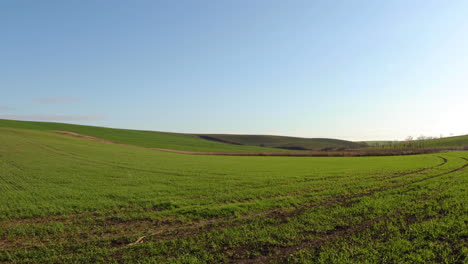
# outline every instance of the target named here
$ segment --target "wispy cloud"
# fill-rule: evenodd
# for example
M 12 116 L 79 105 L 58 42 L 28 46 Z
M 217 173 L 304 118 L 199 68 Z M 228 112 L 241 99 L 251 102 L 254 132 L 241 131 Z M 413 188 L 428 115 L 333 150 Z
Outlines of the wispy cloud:
M 0 119 L 26 120 L 33 121 L 86 121 L 99 120 L 103 120 L 104 118 L 100 116 L 75 116 L 55 115 L 0 115 Z
M 34 97 L 33 102 L 42 103 L 61 103 L 72 102 L 81 100 L 80 98 L 76 97 L 46 97 L 42 98 L 35 98 Z
M 6 106 L 4 106 L 0 105 L 0 111 L 7 111 L 14 110 L 14 108 Z

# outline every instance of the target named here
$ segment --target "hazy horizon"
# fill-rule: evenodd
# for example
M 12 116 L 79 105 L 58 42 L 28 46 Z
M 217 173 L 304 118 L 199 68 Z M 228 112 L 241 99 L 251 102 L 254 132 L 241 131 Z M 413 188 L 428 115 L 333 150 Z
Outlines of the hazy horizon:
M 407 1 L 399 0 L 386 2 L 364 1 L 259 1 L 98 1 L 63 2 L 59 1 L 4 1 L 0 3 L 0 28 L 4 39 L 0 42 L 1 78 L 0 118 L 9 119 L 70 123 L 108 127 L 185 133 L 256 134 L 351 140 L 402 140 L 409 136 L 451 136 L 468 134 L 467 111 L 468 86 L 467 64 L 468 50 L 468 1 Z

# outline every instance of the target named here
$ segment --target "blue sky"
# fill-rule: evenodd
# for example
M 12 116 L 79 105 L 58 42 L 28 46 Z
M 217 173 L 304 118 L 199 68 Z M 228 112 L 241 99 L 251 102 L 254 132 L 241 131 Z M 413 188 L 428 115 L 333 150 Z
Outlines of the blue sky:
M 277 1 L 273 0 L 127 1 L 40 1 L 6 0 L 0 2 L 0 118 L 55 121 L 114 127 L 181 132 L 271 134 L 311 137 L 330 137 L 355 140 L 402 139 L 407 136 L 467 134 L 468 64 L 468 1 L 393 0 L 389 1 Z

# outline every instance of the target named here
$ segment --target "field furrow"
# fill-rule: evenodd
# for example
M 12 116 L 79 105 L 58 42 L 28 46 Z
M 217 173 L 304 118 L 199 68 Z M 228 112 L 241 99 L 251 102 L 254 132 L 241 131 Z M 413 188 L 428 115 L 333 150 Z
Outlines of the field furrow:
M 436 256 L 423 255 L 423 251 L 413 250 L 407 261 L 434 262 L 464 259 L 467 242 L 464 230 L 468 208 L 465 200 L 467 177 L 468 153 L 457 152 L 422 155 L 382 157 L 249 157 L 190 156 L 108 144 L 43 132 L 6 129 L 0 139 L 0 191 L 0 262 L 13 263 L 64 263 L 69 262 L 126 263 L 142 262 L 157 263 L 301 263 L 358 262 L 364 258 L 373 258 L 375 263 L 402 259 L 397 255 L 376 253 L 370 245 L 362 242 L 361 237 L 378 244 L 398 248 L 399 242 L 407 247 L 416 232 L 429 232 L 426 226 L 437 221 L 441 226 L 430 240 L 414 242 L 422 249 L 437 246 Z M 336 247 L 353 248 L 354 254 Z M 442 245 L 449 247 L 443 252 Z

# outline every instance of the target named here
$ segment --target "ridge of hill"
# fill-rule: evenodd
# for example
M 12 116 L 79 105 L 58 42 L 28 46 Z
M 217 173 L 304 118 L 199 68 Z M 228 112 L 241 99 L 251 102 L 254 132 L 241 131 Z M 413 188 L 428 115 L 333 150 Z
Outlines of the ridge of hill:
M 246 135 L 224 134 L 196 134 L 201 138 L 224 143 L 239 145 L 246 145 L 293 150 L 337 150 L 366 147 L 366 143 L 361 143 L 343 140 L 327 138 L 307 138 L 283 136 L 265 135 Z
M 386 148 L 451 148 L 464 149 L 468 149 L 468 135 L 459 135 L 461 136 L 456 136 L 440 138 L 432 139 L 419 140 L 405 141 L 401 141 L 396 143 L 380 146 Z
M 119 143 L 152 148 L 158 148 L 189 151 L 228 152 L 277 152 L 291 150 L 341 150 L 354 148 L 365 147 L 365 144 L 343 140 L 323 138 L 305 138 L 281 136 L 259 135 L 239 135 L 217 134 L 193 134 L 151 131 L 123 129 L 50 122 L 23 121 L 0 119 L 0 127 L 6 127 L 20 129 L 25 129 L 47 131 L 66 131 L 98 138 Z
M 66 131 L 124 144 L 132 145 L 151 148 L 157 148 L 187 151 L 201 151 L 224 152 L 272 152 L 285 151 L 280 149 L 259 147 L 255 146 L 246 146 L 227 144 L 203 139 L 197 136 L 189 134 L 150 131 L 121 129 L 60 123 L 27 121 L 23 121 L 0 119 L 0 127 L 9 128 L 34 130 L 45 131 Z

